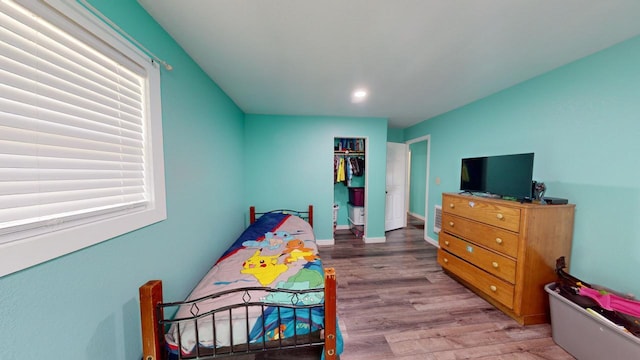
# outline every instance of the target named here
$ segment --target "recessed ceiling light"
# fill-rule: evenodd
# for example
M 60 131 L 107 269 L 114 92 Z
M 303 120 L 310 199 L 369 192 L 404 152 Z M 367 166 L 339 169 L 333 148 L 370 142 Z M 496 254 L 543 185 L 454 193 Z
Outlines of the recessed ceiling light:
M 368 93 L 366 89 L 356 89 L 352 94 L 352 101 L 353 103 L 357 103 L 365 101 L 368 95 Z

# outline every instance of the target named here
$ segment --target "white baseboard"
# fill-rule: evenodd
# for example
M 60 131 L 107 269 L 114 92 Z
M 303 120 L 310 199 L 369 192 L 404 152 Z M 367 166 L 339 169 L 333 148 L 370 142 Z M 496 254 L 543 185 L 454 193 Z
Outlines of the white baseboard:
M 350 228 L 350 226 L 348 225 L 337 225 L 336 228 L 336 230 L 349 230 Z
M 436 240 L 428 236 L 425 239 L 426 242 L 438 248 L 439 248 L 439 244 L 438 240 Z
M 364 237 L 363 235 L 363 242 L 368 243 L 385 243 L 386 241 L 386 237 Z
M 425 216 L 410 212 L 408 212 L 409 215 L 416 218 L 421 219 L 419 220 L 425 221 Z
M 316 240 L 316 244 L 319 246 L 326 246 L 335 245 L 335 239 L 331 238 L 332 239 L 318 239 Z

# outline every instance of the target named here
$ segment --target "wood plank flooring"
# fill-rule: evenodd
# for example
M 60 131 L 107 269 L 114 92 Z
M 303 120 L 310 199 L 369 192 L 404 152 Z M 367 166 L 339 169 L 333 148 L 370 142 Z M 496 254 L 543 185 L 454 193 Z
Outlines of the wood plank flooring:
M 339 323 L 345 343 L 341 360 L 412 359 L 431 359 L 438 360 L 461 359 L 551 359 L 556 360 L 575 359 L 552 341 L 550 324 L 522 326 L 477 296 L 444 273 L 436 261 L 436 248 L 423 240 L 422 224 L 414 219 L 408 227 L 386 233 L 386 243 L 374 244 L 365 244 L 347 230 L 339 230 L 335 235 L 336 245 L 319 248 L 325 266 L 336 268 L 338 283 L 338 303 Z

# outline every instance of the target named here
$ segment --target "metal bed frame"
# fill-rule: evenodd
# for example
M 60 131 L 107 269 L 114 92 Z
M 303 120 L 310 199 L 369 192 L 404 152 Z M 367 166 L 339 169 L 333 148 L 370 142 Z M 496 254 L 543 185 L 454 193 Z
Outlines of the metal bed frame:
M 172 302 L 164 303 L 162 295 L 162 280 L 151 280 L 139 288 L 140 301 L 143 354 L 143 360 L 196 359 L 200 360 L 211 359 L 276 350 L 291 349 L 324 345 L 324 357 L 329 360 L 337 360 L 336 345 L 336 276 L 334 268 L 324 268 L 325 282 L 323 289 L 296 290 L 276 289 L 261 287 L 248 287 L 220 292 L 189 301 Z M 181 338 L 177 339 L 179 350 L 175 353 L 170 352 L 165 343 L 164 337 L 166 330 L 172 324 L 180 324 L 190 321 L 201 321 L 208 318 L 215 325 L 216 317 L 225 316 L 229 317 L 230 337 L 231 341 L 229 346 L 207 348 L 196 346 L 192 354 L 184 355 L 181 350 Z M 263 335 L 260 342 L 233 344 L 232 311 L 243 311 L 245 315 L 246 340 L 250 331 L 248 316 L 250 308 L 258 308 L 263 317 L 267 306 L 277 313 L 279 330 L 281 322 L 281 314 L 285 311 L 292 312 L 295 323 L 294 336 L 267 341 Z M 198 303 L 231 294 L 238 293 L 242 294 L 242 302 L 199 314 Z M 254 223 L 257 217 L 270 212 L 281 212 L 290 213 L 301 217 L 313 225 L 313 208 L 311 204 L 307 211 L 285 210 L 275 210 L 260 213 L 255 211 L 255 207 L 250 207 L 250 223 Z M 261 297 L 255 293 L 291 293 L 291 304 L 274 304 L 253 300 Z M 297 300 L 306 294 L 324 292 L 324 303 L 313 305 L 298 305 Z M 164 312 L 172 313 L 180 306 L 190 306 L 191 317 L 176 319 L 165 319 Z M 312 319 L 312 310 L 324 307 L 324 324 L 315 324 Z M 310 329 L 317 325 L 321 330 L 299 335 L 296 330 L 299 323 L 307 324 Z M 297 320 L 299 312 L 307 312 L 308 316 L 306 320 Z M 195 326 L 196 343 L 199 343 L 199 328 Z M 214 344 L 216 344 L 216 326 L 212 326 Z M 265 329 L 264 319 L 262 321 L 263 333 Z
M 251 206 L 249 212 L 250 220 L 250 224 L 253 224 L 259 216 L 266 214 L 275 212 L 279 212 L 286 213 L 298 216 L 305 220 L 313 227 L 313 206 L 309 205 L 307 211 L 283 209 L 272 210 L 265 212 L 256 212 L 255 206 Z

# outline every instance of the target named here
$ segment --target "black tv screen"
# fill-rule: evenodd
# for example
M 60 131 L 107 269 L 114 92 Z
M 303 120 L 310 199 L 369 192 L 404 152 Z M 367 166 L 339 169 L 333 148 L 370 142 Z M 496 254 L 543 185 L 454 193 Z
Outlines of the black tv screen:
M 475 193 L 483 193 L 505 197 L 511 197 L 519 199 L 530 199 L 532 196 L 532 185 L 534 153 L 518 154 L 469 158 L 463 158 L 461 170 L 460 190 Z

